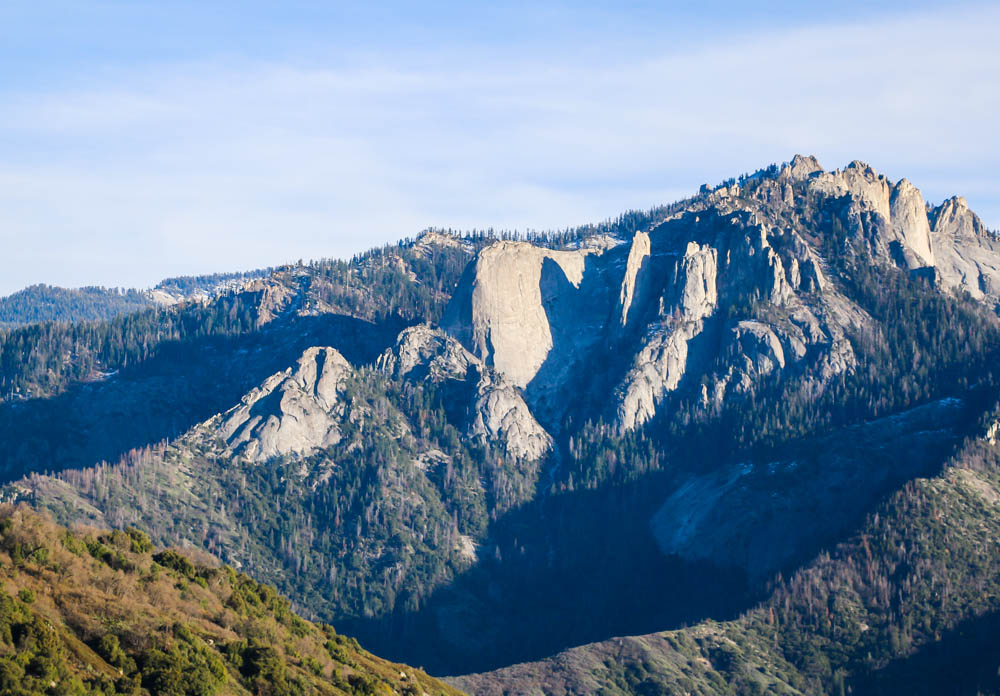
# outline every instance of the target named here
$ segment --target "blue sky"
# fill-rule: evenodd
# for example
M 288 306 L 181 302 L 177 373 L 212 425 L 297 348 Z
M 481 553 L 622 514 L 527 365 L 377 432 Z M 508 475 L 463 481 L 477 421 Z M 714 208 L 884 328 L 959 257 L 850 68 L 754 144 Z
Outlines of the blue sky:
M 994 4 L 740 2 L 507 4 L 282 2 L 8 2 L 0 13 L 0 295 L 32 283 L 148 286 L 166 276 L 260 267 L 305 258 L 343 256 L 429 227 L 560 228 L 604 219 L 630 208 L 647 208 L 801 152 L 816 154 L 828 169 L 862 158 L 894 179 L 908 177 L 933 201 L 964 194 L 990 227 L 1000 227 L 1000 49 L 996 40 L 1000 9 Z

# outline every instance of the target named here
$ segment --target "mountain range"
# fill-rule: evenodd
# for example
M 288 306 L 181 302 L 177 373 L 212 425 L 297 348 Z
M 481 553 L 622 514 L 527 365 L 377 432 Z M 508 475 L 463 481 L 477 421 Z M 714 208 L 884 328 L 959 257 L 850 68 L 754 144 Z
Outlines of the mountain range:
M 0 463 L 6 499 L 44 510 L 59 523 L 145 529 L 157 545 L 195 549 L 284 592 L 304 617 L 333 624 L 379 655 L 425 667 L 471 693 L 971 693 L 995 689 L 1000 651 L 977 644 L 998 622 L 996 523 L 1000 241 L 958 196 L 933 207 L 907 179 L 894 183 L 859 161 L 829 172 L 812 157 L 798 156 L 672 204 L 566 232 L 526 236 L 436 230 L 353 258 L 275 268 L 194 300 L 130 308 L 108 319 L 25 325 L 0 332 Z M 963 679 L 941 681 L 943 670 L 962 672 Z

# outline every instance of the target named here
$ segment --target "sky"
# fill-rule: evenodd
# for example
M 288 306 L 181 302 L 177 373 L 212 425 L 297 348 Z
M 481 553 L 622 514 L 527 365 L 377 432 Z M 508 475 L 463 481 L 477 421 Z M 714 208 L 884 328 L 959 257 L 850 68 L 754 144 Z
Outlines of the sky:
M 302 259 L 340 257 L 416 234 L 426 228 L 562 229 L 677 200 L 699 188 L 802 154 L 815 154 L 829 170 L 860 158 L 894 180 L 907 177 L 933 202 L 963 194 L 990 228 L 1000 228 L 1000 44 L 998 3 L 854 2 L 376 3 L 335 2 L 6 0 L 0 4 L 0 296 L 34 283 L 148 287 L 169 276 L 253 269 Z

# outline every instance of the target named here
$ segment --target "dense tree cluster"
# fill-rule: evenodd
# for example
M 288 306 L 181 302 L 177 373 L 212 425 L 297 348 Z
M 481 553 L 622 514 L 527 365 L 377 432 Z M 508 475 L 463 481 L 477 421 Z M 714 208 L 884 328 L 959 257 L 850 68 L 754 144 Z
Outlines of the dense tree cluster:
M 180 343 L 202 337 L 237 335 L 258 328 L 262 292 L 230 293 L 209 304 L 191 304 L 178 308 L 154 308 L 120 316 L 108 321 L 68 323 L 54 322 L 36 324 L 0 333 L 0 399 L 52 396 L 61 393 L 72 383 L 99 378 L 105 373 L 128 368 L 149 359 L 166 344 Z
M 40 284 L 34 285 L 0 299 L 0 328 L 43 322 L 58 322 L 104 320 L 149 307 L 153 303 L 143 292 L 132 289 L 93 287 L 69 289 Z

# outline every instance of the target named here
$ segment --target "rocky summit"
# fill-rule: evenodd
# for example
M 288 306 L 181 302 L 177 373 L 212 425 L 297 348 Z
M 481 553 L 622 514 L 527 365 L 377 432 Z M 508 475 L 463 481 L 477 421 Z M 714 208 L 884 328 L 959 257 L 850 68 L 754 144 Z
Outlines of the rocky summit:
M 930 275 L 941 288 L 964 291 L 991 303 L 997 300 L 993 277 L 997 242 L 968 208 L 955 198 L 934 209 L 926 206 L 919 191 L 905 179 L 893 184 L 863 163 L 853 162 L 844 169 L 826 173 L 812 157 L 799 156 L 770 175 L 759 175 L 747 184 L 720 185 L 627 239 L 570 250 L 550 250 L 522 242 L 499 242 L 481 251 L 463 276 L 441 326 L 480 359 L 519 386 L 544 423 L 557 430 L 567 407 L 579 405 L 573 394 L 594 394 L 590 416 L 602 407 L 623 432 L 651 420 L 665 396 L 686 382 L 700 382 L 705 408 L 717 407 L 729 395 L 746 394 L 775 371 L 806 371 L 811 379 L 802 387 L 817 390 L 857 364 L 847 333 L 872 322 L 866 312 L 826 279 L 831 240 L 815 234 L 824 217 L 838 221 L 843 243 L 854 239 L 876 262 Z M 753 306 L 767 304 L 767 317 L 757 317 Z M 729 356 L 719 370 L 719 355 Z

